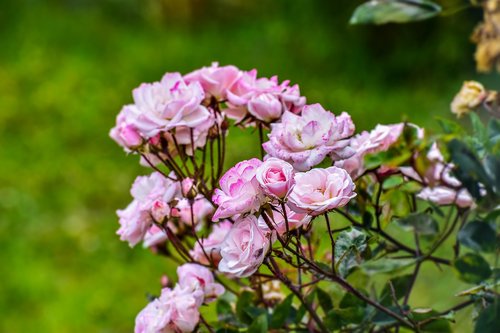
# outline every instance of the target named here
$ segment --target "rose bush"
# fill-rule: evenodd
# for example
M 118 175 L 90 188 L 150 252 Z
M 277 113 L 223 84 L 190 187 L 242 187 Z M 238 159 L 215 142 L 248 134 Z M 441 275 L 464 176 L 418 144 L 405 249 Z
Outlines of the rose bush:
M 177 271 L 178 282 L 173 286 L 165 277 L 160 293 L 136 317 L 135 332 L 236 332 L 299 331 L 322 332 L 339 331 L 380 332 L 405 331 L 428 332 L 437 326 L 439 332 L 450 332 L 449 320 L 454 312 L 474 304 L 482 317 L 494 315 L 498 294 L 495 290 L 498 272 L 493 266 L 493 253 L 498 253 L 498 218 L 500 214 L 500 121 L 492 118 L 486 127 L 476 114 L 483 104 L 493 116 L 492 104 L 484 104 L 488 96 L 497 95 L 476 84 L 467 83 L 451 105 L 452 111 L 460 115 L 469 112 L 476 136 L 469 136 L 452 121 L 442 122 L 443 134 L 435 134 L 408 123 L 378 125 L 372 130 L 355 134 L 354 122 L 345 111 L 336 116 L 319 104 L 306 105 L 298 86 L 273 78 L 258 78 L 256 70 L 246 71 L 215 63 L 183 76 L 178 73 L 166 73 L 160 82 L 141 85 L 133 91 L 134 104 L 125 106 L 119 114 L 109 136 L 128 152 L 140 155 L 142 164 L 154 170 L 150 175 L 138 177 L 131 189 L 133 200 L 124 210 L 118 210 L 120 239 L 133 246 L 139 243 L 179 264 Z M 466 299 L 450 309 L 422 309 L 411 303 L 412 286 L 423 275 L 421 267 L 424 263 L 455 271 L 460 280 L 477 286 L 457 294 Z M 225 163 L 229 131 L 236 127 L 256 127 L 261 140 L 262 156 L 242 161 L 227 169 Z M 371 276 L 387 274 L 391 277 L 373 284 Z M 214 303 L 218 318 L 204 311 Z

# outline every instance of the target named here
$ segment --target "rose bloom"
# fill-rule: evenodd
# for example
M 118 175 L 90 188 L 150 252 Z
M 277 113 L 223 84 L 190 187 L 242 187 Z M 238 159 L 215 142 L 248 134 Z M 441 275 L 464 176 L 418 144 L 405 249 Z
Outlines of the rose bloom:
M 198 264 L 188 263 L 177 268 L 178 284 L 181 288 L 192 291 L 195 297 L 200 297 L 201 301 L 200 303 L 209 303 L 225 292 L 224 288 L 220 283 L 215 283 L 213 273 L 205 267 Z
M 289 204 L 291 209 L 298 213 L 307 213 L 313 216 L 319 215 L 338 207 L 346 205 L 350 200 L 356 196 L 354 183 L 348 173 L 343 169 L 334 166 L 326 169 L 321 169 L 317 168 L 303 173 L 297 173 L 295 176 L 296 184 L 289 197 Z
M 455 114 L 459 117 L 470 112 L 476 108 L 481 105 L 481 104 L 488 95 L 482 84 L 478 82 L 474 81 L 465 81 L 462 86 L 460 91 L 454 98 L 451 104 L 451 112 Z
M 269 78 L 257 78 L 257 72 L 255 69 L 247 72 L 243 72 L 239 79 L 235 82 L 227 92 L 228 104 L 228 109 L 224 110 L 228 117 L 240 121 L 249 114 L 259 120 L 266 122 L 270 122 L 280 118 L 282 114 L 285 110 L 295 113 L 300 112 L 305 103 L 305 97 L 301 96 L 298 85 L 289 86 L 289 81 L 285 81 L 279 84 L 276 76 Z
M 176 207 L 178 211 L 178 216 L 181 222 L 189 226 L 193 225 L 198 226 L 201 221 L 205 220 L 206 217 L 210 215 L 214 212 L 214 208 L 212 204 L 206 198 L 199 194 L 194 200 L 192 205 L 193 210 L 193 214 L 191 214 L 191 205 L 188 199 L 184 198 L 180 199 Z
M 165 232 L 157 226 L 156 225 L 152 225 L 147 231 L 143 238 L 143 247 L 146 248 L 152 247 L 154 246 L 163 244 L 168 238 Z
M 137 315 L 135 323 L 135 333 L 176 333 L 193 332 L 199 321 L 199 307 L 200 305 L 194 295 L 188 291 L 177 286 L 174 290 L 168 288 L 164 288 L 161 293 L 160 297 L 150 303 Z
M 142 135 L 134 124 L 135 121 L 140 114 L 140 110 L 134 105 L 127 105 L 122 108 L 116 119 L 116 126 L 111 129 L 109 134 L 111 138 L 121 146 L 123 147 L 125 151 L 129 152 L 137 148 L 142 145 L 144 140 Z
M 448 205 L 455 204 L 460 207 L 464 208 L 473 206 L 474 202 L 472 197 L 467 190 L 463 189 L 458 191 L 447 187 L 441 186 L 432 187 L 427 187 L 423 189 L 417 195 L 417 197 L 424 200 L 433 202 L 438 205 Z
M 226 91 L 241 77 L 241 71 L 234 66 L 222 66 L 221 68 L 217 62 L 213 62 L 211 66 L 202 68 L 185 75 L 184 80 L 188 83 L 195 82 L 199 82 L 207 95 L 215 97 L 219 101 L 227 98 Z
M 221 245 L 221 260 L 218 267 L 219 271 L 225 273 L 231 277 L 247 277 L 256 272 L 263 261 L 271 245 L 270 236 L 270 231 L 259 227 L 259 221 L 255 216 L 251 215 L 237 220 Z
M 279 159 L 271 157 L 262 163 L 262 165 L 257 168 L 256 175 L 257 180 L 265 194 L 273 198 L 282 199 L 286 197 L 293 187 L 295 183 L 293 166 L 289 164 L 289 163 Z
M 220 185 L 221 189 L 216 189 L 212 199 L 214 203 L 219 205 L 212 219 L 214 221 L 224 218 L 228 218 L 237 215 L 247 213 L 253 213 L 259 209 L 265 198 L 257 180 L 255 176 L 257 168 L 263 163 L 256 158 L 240 162 L 226 172 L 220 179 Z
M 150 138 L 163 131 L 167 131 L 179 126 L 195 127 L 200 125 L 208 119 L 211 113 L 201 103 L 205 97 L 203 89 L 198 82 L 186 83 L 179 73 L 166 73 L 160 82 L 148 83 L 143 83 L 137 88 L 133 90 L 133 96 L 136 107 L 140 110 L 140 115 L 134 120 L 133 124 L 146 138 Z
M 221 258 L 220 253 L 220 246 L 232 227 L 232 223 L 226 220 L 213 225 L 212 231 L 208 237 L 203 239 L 200 239 L 200 243 L 196 242 L 193 249 L 190 253 L 194 260 L 202 264 L 209 265 L 213 262 L 217 266 Z
M 344 169 L 348 172 L 353 179 L 356 179 L 362 175 L 366 170 L 364 164 L 364 159 L 367 154 L 380 152 L 388 150 L 398 140 L 404 129 L 404 123 L 397 123 L 399 124 L 385 125 L 378 125 L 370 132 L 364 131 L 350 139 L 348 148 L 355 153 L 345 159 L 335 161 L 334 165 Z
M 300 116 L 287 111 L 283 115 L 280 123 L 271 124 L 272 131 L 269 135 L 269 140 L 263 144 L 264 150 L 272 157 L 276 157 L 292 164 L 296 170 L 305 171 L 322 162 L 325 157 L 333 152 L 342 150 L 347 146 L 348 142 L 347 138 L 353 134 L 354 130 L 354 125 L 349 115 L 345 113 L 337 116 L 330 112 L 324 110 L 322 106 L 318 104 L 310 105 L 304 107 Z
M 179 193 L 179 183 L 166 178 L 158 172 L 154 172 L 149 176 L 138 176 L 132 187 L 131 192 L 134 199 L 124 210 L 118 210 L 117 214 L 119 218 L 120 227 L 117 232 L 121 240 L 129 242 L 130 246 L 134 246 L 142 240 L 150 227 L 154 223 L 151 217 L 151 213 L 159 203 L 168 203 Z

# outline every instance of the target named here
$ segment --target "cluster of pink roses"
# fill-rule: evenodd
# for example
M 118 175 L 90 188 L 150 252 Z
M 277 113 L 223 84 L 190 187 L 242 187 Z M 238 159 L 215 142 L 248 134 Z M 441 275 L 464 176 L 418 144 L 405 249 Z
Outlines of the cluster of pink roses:
M 196 148 L 203 147 L 212 128 L 220 128 L 222 120 L 226 117 L 251 126 L 257 121 L 268 123 L 278 120 L 284 112 L 299 113 L 305 103 L 305 97 L 301 96 L 298 85 L 289 86 L 289 80 L 279 83 L 277 77 L 267 78 L 257 78 L 257 70 L 243 71 L 233 66 L 220 67 L 215 63 L 210 67 L 205 67 L 183 76 L 179 73 L 166 73 L 160 82 L 144 83 L 133 91 L 134 104 L 124 106 L 116 120 L 116 126 L 110 130 L 110 136 L 127 151 L 137 151 L 146 152 L 164 140 L 171 145 L 185 146 L 191 155 Z
M 367 170 L 365 159 L 367 155 L 387 151 L 401 139 L 407 124 L 378 125 L 371 131 L 354 135 L 355 127 L 351 117 L 345 112 L 335 115 L 318 104 L 306 105 L 297 85 L 290 86 L 288 81 L 279 83 L 276 77 L 258 79 L 256 70 L 243 71 L 233 66 L 220 67 L 215 63 L 210 67 L 205 67 L 183 76 L 178 73 L 167 73 L 160 82 L 141 85 L 133 91 L 134 104 L 125 106 L 119 114 L 110 136 L 127 151 L 140 152 L 144 162 L 156 169 L 151 175 L 138 177 L 130 190 L 134 200 L 124 209 L 118 211 L 120 227 L 117 233 L 133 247 L 142 241 L 145 247 L 164 245 L 167 239 L 175 240 L 174 248 L 187 239 L 178 251 L 181 258 L 191 262 L 178 268 L 179 284 L 173 289 L 167 288 L 139 314 L 136 320 L 136 332 L 188 332 L 195 328 L 199 320 L 199 307 L 224 291 L 207 267 L 215 268 L 230 278 L 249 277 L 257 271 L 272 248 L 274 242 L 290 236 L 289 232 L 309 225 L 315 217 L 347 205 L 356 195 L 354 182 L 368 173 L 381 177 L 397 173 L 424 185 L 418 197 L 441 205 L 454 204 L 464 207 L 473 205 L 472 197 L 451 174 L 452 165 L 447 164 L 435 144 L 426 156 L 431 166 L 423 176 L 411 167 L 391 167 L 382 165 L 375 170 Z M 242 126 L 258 125 L 260 129 L 270 129 L 267 141 L 261 144 L 266 154 L 262 160 L 254 158 L 240 162 L 222 174 L 224 162 L 221 141 L 217 141 L 218 159 L 214 164 L 212 146 L 207 150 L 207 143 L 222 139 L 227 133 L 228 119 Z M 168 175 L 156 167 L 161 161 L 171 171 Z M 410 124 L 422 139 L 424 131 Z M 204 164 L 210 155 L 210 167 Z M 211 176 L 204 174 L 207 169 L 211 169 Z M 215 188 L 218 179 L 220 187 Z
M 173 232 L 177 232 L 188 227 L 197 226 L 205 219 L 213 213 L 214 209 L 210 202 L 200 194 L 191 199 L 186 198 L 186 194 L 192 190 L 192 180 L 187 178 L 180 182 L 171 179 L 173 175 L 168 178 L 157 172 L 153 172 L 150 176 L 138 176 L 131 189 L 131 193 L 134 199 L 125 209 L 116 211 L 119 217 L 120 227 L 117 232 L 120 236 L 121 240 L 129 242 L 130 246 L 134 246 L 141 241 L 145 241 L 143 246 L 148 247 L 160 244 L 167 239 L 166 232 L 157 225 L 162 224 Z
M 188 263 L 178 267 L 177 271 L 178 279 L 178 283 L 173 289 L 165 288 L 161 291 L 161 295 L 148 304 L 136 317 L 135 333 L 166 332 L 178 333 L 181 332 L 192 332 L 198 324 L 200 316 L 199 307 L 203 304 L 208 304 L 224 292 L 223 286 L 214 282 L 214 277 L 210 270 L 200 265 Z

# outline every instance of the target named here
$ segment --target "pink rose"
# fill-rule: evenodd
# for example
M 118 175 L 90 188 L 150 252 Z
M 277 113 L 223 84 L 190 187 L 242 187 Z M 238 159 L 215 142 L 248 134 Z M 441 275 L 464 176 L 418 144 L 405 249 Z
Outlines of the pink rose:
M 216 189 L 212 199 L 214 203 L 219 205 L 212 219 L 214 221 L 224 218 L 232 217 L 239 214 L 252 213 L 259 209 L 265 198 L 257 180 L 255 176 L 257 168 L 263 163 L 256 158 L 240 162 L 226 172 L 220 179 L 220 185 L 221 189 Z
M 399 138 L 404 128 L 404 123 L 398 123 L 400 124 L 386 125 L 378 125 L 370 132 L 365 131 L 357 135 L 350 140 L 347 148 L 355 153 L 350 156 L 342 160 L 335 161 L 334 165 L 347 170 L 353 179 L 360 177 L 366 170 L 364 164 L 364 159 L 367 154 L 377 153 L 388 150 Z
M 248 103 L 248 110 L 251 115 L 260 120 L 267 122 L 280 118 L 283 111 L 283 106 L 278 97 L 272 94 L 268 93 L 262 93 L 251 98 Z
M 142 241 L 147 231 L 150 227 L 152 225 L 153 221 L 147 210 L 141 210 L 139 206 L 139 202 L 134 201 L 123 210 L 118 210 L 117 214 L 119 218 L 120 227 L 116 233 L 120 236 L 120 240 L 128 242 L 131 247 Z
M 137 315 L 135 325 L 135 333 L 150 333 L 154 332 L 163 333 L 176 333 L 193 332 L 199 321 L 199 308 L 200 304 L 192 293 L 177 286 L 174 290 L 168 288 L 164 288 L 161 293 L 160 297 L 150 303 Z
M 349 141 L 345 140 L 354 133 L 354 125 L 349 115 L 345 113 L 337 116 L 328 111 L 326 111 L 318 104 L 304 106 L 301 117 L 290 112 L 286 111 L 281 118 L 281 123 L 271 124 L 272 131 L 269 135 L 269 141 L 263 144 L 263 148 L 269 155 L 286 161 L 293 165 L 296 170 L 305 171 L 322 162 L 327 155 L 337 151 L 343 150 L 347 145 Z
M 286 197 L 293 187 L 295 183 L 293 166 L 282 160 L 270 157 L 261 164 L 256 171 L 256 178 L 266 195 L 276 198 L 282 199 Z
M 460 207 L 464 208 L 466 207 L 470 207 L 474 205 L 473 199 L 467 190 L 464 189 L 457 191 L 451 188 L 441 186 L 432 187 L 427 187 L 421 190 L 417 195 L 420 199 L 433 202 L 439 205 L 448 205 L 455 204 Z
M 280 85 L 276 76 L 269 78 L 257 78 L 257 71 L 253 70 L 248 72 L 243 72 L 237 81 L 227 90 L 228 109 L 224 110 L 228 117 L 234 119 L 239 122 L 249 114 L 255 118 L 262 121 L 269 122 L 279 119 L 284 111 L 289 111 L 295 113 L 299 113 L 302 109 L 305 103 L 305 97 L 301 96 L 298 85 L 289 86 L 289 81 L 284 81 Z
M 133 94 L 135 104 L 140 113 L 134 121 L 134 125 L 146 138 L 150 138 L 163 131 L 167 131 L 179 126 L 196 127 L 206 121 L 211 116 L 209 112 L 201 103 L 205 97 L 202 86 L 197 82 L 187 84 L 179 73 L 166 73 L 160 82 L 148 83 L 141 84 L 138 88 L 134 89 Z
M 119 218 L 120 227 L 117 232 L 121 240 L 129 242 L 130 246 L 134 246 L 143 239 L 146 233 L 153 223 L 152 215 L 153 217 L 163 220 L 168 210 L 168 203 L 174 199 L 180 192 L 179 183 L 169 179 L 157 172 L 154 172 L 150 175 L 137 177 L 131 189 L 131 193 L 134 199 L 124 210 L 118 210 L 117 214 Z
M 152 225 L 145 234 L 143 242 L 143 247 L 146 248 L 152 247 L 154 246 L 163 244 L 168 238 L 166 233 L 156 225 Z
M 188 83 L 195 82 L 199 82 L 203 88 L 207 95 L 215 97 L 218 101 L 226 99 L 226 91 L 238 80 L 241 75 L 241 71 L 234 66 L 227 66 L 219 67 L 218 63 L 214 62 L 210 67 L 204 67 L 188 74 L 184 76 L 184 80 Z
M 215 283 L 213 273 L 205 267 L 198 264 L 188 263 L 177 268 L 178 284 L 181 288 L 192 291 L 194 295 L 201 297 L 201 303 L 209 303 L 225 292 L 224 288 L 220 283 Z
M 225 273 L 231 277 L 248 277 L 258 270 L 264 259 L 271 245 L 270 236 L 270 231 L 259 227 L 259 221 L 255 216 L 250 215 L 237 220 L 221 245 L 221 260 L 218 267 L 219 271 Z
M 188 155 L 193 155 L 193 149 L 202 148 L 206 145 L 208 135 L 210 130 L 216 123 L 215 116 L 211 113 L 204 122 L 194 127 L 194 128 L 186 126 L 178 126 L 175 130 L 175 138 L 178 145 L 184 146 Z M 221 122 L 220 116 L 218 121 L 219 127 Z
M 209 265 L 213 262 L 217 266 L 221 258 L 220 253 L 220 246 L 232 227 L 232 223 L 226 220 L 213 225 L 212 231 L 208 237 L 200 240 L 200 243 L 196 242 L 193 249 L 190 253 L 194 260 L 202 264 Z
M 338 207 L 346 205 L 350 200 L 356 196 L 354 183 L 348 173 L 343 169 L 334 166 L 326 169 L 313 169 L 307 172 L 299 173 L 295 175 L 296 184 L 289 197 L 289 204 L 291 209 L 298 213 L 307 213 L 313 216 L 319 215 Z
M 118 115 L 116 121 L 116 126 L 112 128 L 109 134 L 111 138 L 121 146 L 127 151 L 130 151 L 135 149 L 142 145 L 144 140 L 141 134 L 134 123 L 140 112 L 135 105 L 125 105 L 122 109 Z

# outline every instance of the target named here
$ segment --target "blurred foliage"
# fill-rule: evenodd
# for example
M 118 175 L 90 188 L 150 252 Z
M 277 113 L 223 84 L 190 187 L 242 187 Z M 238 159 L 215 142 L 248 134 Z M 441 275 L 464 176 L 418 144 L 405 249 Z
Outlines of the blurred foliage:
M 145 294 L 159 292 L 161 274 L 172 271 L 173 265 L 140 249 L 131 250 L 115 236 L 117 221 L 114 211 L 130 202 L 128 190 L 135 176 L 149 171 L 138 166 L 136 157 L 128 157 L 106 136 L 121 105 L 131 102 L 130 90 L 141 82 L 157 80 L 167 71 L 187 72 L 214 61 L 236 65 L 243 69 L 259 68 L 261 75 L 274 75 L 297 82 L 310 102 L 319 102 L 336 113 L 344 109 L 351 113 L 359 129 L 366 129 L 380 122 L 396 122 L 406 118 L 422 126 L 435 127 L 434 116 L 447 116 L 451 98 L 464 79 L 474 78 L 473 47 L 467 39 L 481 13 L 472 11 L 404 26 L 389 25 L 377 27 L 348 25 L 349 16 L 362 1 L 336 1 L 150 0 L 1 0 L 0 10 L 0 240 L 2 247 L 0 254 L 0 332 L 130 332 L 136 314 L 147 302 Z M 449 294 L 449 289 L 464 290 L 447 283 L 446 275 L 433 266 L 429 266 L 430 278 L 416 288 L 416 303 L 434 301 L 436 309 L 447 305 L 439 295 Z M 251 156 L 259 147 L 238 133 L 230 141 L 232 162 Z M 496 76 L 482 76 L 481 80 L 493 88 L 500 82 Z

